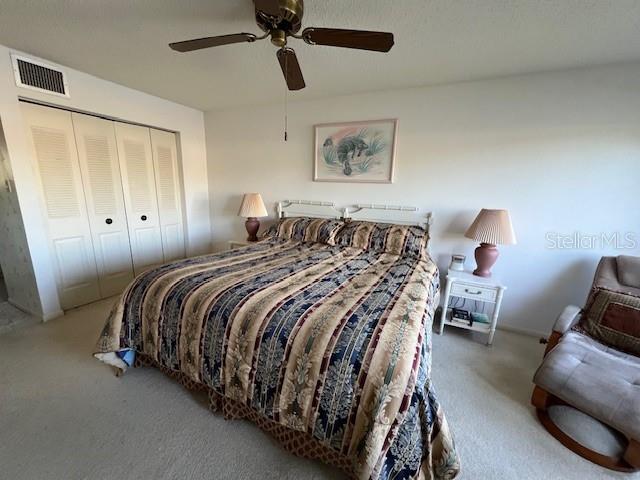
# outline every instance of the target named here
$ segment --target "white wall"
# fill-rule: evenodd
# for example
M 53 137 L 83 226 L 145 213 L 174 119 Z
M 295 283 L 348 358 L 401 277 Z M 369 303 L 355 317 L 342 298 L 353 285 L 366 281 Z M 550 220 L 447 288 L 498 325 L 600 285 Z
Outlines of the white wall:
M 638 207 L 640 179 L 640 64 L 522 76 L 444 86 L 349 96 L 289 104 L 289 142 L 283 143 L 283 104 L 205 113 L 214 244 L 217 249 L 225 248 L 227 239 L 244 237 L 243 220 L 235 216 L 243 192 L 260 191 L 269 207 L 282 198 L 333 200 L 342 205 L 367 202 L 413 205 L 435 212 L 433 252 L 441 269 L 446 269 L 451 253 L 467 253 L 467 266 L 472 266 L 474 243 L 461 236 L 480 208 L 509 208 L 519 244 L 503 248 L 493 273 L 507 284 L 501 323 L 524 331 L 546 334 L 563 305 L 572 302 L 582 306 L 598 259 L 603 254 L 640 254 L 640 211 Z M 320 183 L 312 182 L 313 123 L 385 118 L 398 117 L 396 178 L 393 185 Z M 635 249 L 625 250 L 607 247 L 586 249 L 548 249 L 546 232 L 589 234 L 631 232 L 638 243 Z M 307 88 L 314 88 L 310 77 Z
M 67 68 L 70 98 L 57 97 L 16 87 L 9 53 L 14 51 L 0 45 L 0 115 L 23 219 L 42 310 L 35 313 L 48 319 L 60 313 L 51 260 L 47 244 L 45 216 L 36 193 L 37 178 L 31 162 L 29 145 L 18 101 L 19 96 L 80 110 L 175 131 L 179 133 L 184 193 L 187 241 L 187 255 L 194 255 L 209 251 L 211 236 L 208 190 L 205 137 L 202 112 L 134 90 Z

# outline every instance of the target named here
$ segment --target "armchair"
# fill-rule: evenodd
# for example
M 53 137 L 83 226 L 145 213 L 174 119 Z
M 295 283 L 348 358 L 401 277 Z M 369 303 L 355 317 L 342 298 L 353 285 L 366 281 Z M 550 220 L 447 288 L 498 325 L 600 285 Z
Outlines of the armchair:
M 565 446 L 588 460 L 610 469 L 621 471 L 635 471 L 640 469 L 640 357 L 597 340 L 580 327 L 586 311 L 576 306 L 567 306 L 556 320 L 545 351 L 543 362 L 534 376 L 534 389 L 531 401 L 536 408 L 539 420 L 548 431 Z M 628 444 L 622 458 L 614 458 L 594 451 L 579 443 L 556 426 L 547 412 L 552 405 L 569 405 L 595 418 L 617 430 L 627 438 Z M 587 310 L 593 304 L 599 291 L 615 292 L 634 297 L 640 297 L 640 257 L 621 256 L 617 257 L 603 257 L 599 263 L 586 305 Z M 622 318 L 626 329 L 631 328 L 640 331 L 638 316 Z

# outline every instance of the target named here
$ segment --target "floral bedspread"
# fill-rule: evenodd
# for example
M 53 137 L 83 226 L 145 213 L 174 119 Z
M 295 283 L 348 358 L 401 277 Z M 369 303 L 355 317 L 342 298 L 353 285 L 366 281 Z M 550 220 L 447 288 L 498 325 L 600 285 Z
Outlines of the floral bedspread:
M 268 239 L 245 248 L 183 260 L 153 269 L 136 278 L 115 305 L 98 342 L 98 354 L 109 354 L 130 348 L 149 357 L 162 366 L 178 372 L 292 430 L 299 431 L 349 459 L 352 465 L 349 473 L 363 479 L 454 478 L 460 469 L 457 454 L 443 413 L 435 397 L 430 380 L 431 326 L 439 287 L 437 266 L 431 261 L 345 247 Z

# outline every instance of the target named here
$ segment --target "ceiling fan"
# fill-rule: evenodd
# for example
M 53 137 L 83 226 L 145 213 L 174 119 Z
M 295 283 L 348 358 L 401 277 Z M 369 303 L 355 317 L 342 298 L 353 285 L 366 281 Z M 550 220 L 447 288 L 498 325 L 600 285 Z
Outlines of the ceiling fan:
M 289 90 L 299 90 L 305 87 L 305 82 L 294 50 L 286 45 L 289 37 L 300 39 L 311 45 L 321 45 L 384 52 L 388 52 L 394 44 L 393 33 L 344 29 L 322 28 L 309 27 L 302 30 L 301 34 L 297 34 L 301 27 L 304 8 L 304 0 L 254 0 L 255 8 L 255 19 L 258 27 L 266 33 L 262 36 L 258 36 L 251 33 L 241 33 L 202 38 L 178 42 L 169 44 L 170 48 L 179 52 L 186 52 L 223 45 L 246 42 L 252 42 L 270 37 L 271 43 L 278 47 L 277 57 L 281 67 Z

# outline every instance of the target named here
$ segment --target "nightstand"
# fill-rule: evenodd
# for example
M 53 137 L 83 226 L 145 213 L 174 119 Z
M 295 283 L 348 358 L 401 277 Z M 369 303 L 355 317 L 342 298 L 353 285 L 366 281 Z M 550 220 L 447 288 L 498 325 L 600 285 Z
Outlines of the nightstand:
M 484 278 L 476 276 L 468 271 L 458 271 L 448 270 L 439 333 L 442 334 L 445 325 L 481 332 L 488 335 L 487 346 L 492 344 L 505 287 L 500 281 L 493 277 Z M 470 324 L 465 321 L 452 318 L 451 309 L 461 303 L 465 310 L 478 312 L 481 304 L 483 313 L 486 306 L 490 306 L 489 323 L 474 322 Z M 471 301 L 473 308 L 466 307 L 467 301 Z
M 255 243 L 256 242 L 251 242 L 244 240 L 245 241 L 237 240 L 231 240 L 228 242 L 229 250 L 232 250 L 250 245 L 251 243 Z

